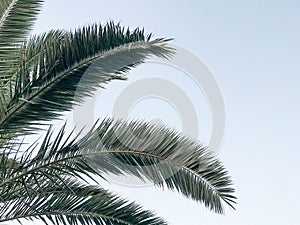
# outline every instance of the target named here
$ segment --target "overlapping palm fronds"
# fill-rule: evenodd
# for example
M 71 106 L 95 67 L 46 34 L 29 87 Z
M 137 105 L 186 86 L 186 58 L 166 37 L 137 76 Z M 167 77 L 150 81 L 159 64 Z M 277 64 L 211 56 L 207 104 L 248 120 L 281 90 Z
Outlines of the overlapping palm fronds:
M 223 203 L 234 208 L 235 198 L 231 180 L 224 167 L 205 147 L 193 140 L 167 128 L 138 121 L 134 122 L 106 119 L 100 121 L 80 139 L 65 135 L 64 126 L 55 137 L 50 129 L 41 144 L 33 143 L 26 151 L 18 137 L 39 132 L 41 125 L 49 124 L 64 112 L 72 110 L 74 105 L 81 104 L 85 97 L 93 95 L 94 91 L 113 79 L 126 79 L 126 72 L 153 56 L 170 58 L 174 50 L 167 45 L 169 39 L 153 39 L 142 30 L 136 29 L 132 31 L 112 22 L 102 25 L 91 25 L 72 31 L 52 31 L 26 39 L 42 2 L 37 0 L 0 0 L 0 176 L 0 223 L 13 220 L 32 219 L 39 219 L 47 224 L 148 224 L 167 224 L 164 220 L 157 217 L 152 212 L 144 210 L 135 203 L 131 203 L 105 191 L 98 185 L 90 185 L 85 178 L 98 179 L 105 179 L 107 173 L 135 176 L 144 181 L 151 181 L 157 186 L 176 191 L 191 199 L 202 203 L 211 210 L 218 213 L 224 213 Z

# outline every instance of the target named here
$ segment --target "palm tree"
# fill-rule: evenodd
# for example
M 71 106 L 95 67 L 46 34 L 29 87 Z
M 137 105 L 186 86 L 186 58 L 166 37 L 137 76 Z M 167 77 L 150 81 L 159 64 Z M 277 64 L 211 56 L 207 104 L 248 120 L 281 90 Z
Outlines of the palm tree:
M 99 179 L 105 179 L 107 173 L 136 176 L 142 180 L 150 180 L 158 187 L 170 189 L 203 204 L 211 210 L 218 213 L 224 213 L 223 203 L 233 208 L 235 204 L 234 191 L 230 177 L 221 163 L 208 149 L 197 142 L 174 131 L 160 126 L 138 121 L 128 121 L 105 119 L 96 123 L 92 129 L 80 138 L 65 133 L 65 126 L 55 135 L 50 127 L 40 144 L 36 142 L 26 148 L 21 138 L 41 131 L 64 112 L 72 110 L 73 106 L 81 103 L 86 96 L 91 96 L 95 90 L 111 80 L 126 78 L 125 73 L 150 57 L 155 56 L 169 58 L 174 50 L 167 46 L 168 39 L 154 39 L 138 28 L 132 31 L 112 22 L 102 25 L 91 25 L 73 31 L 55 30 L 36 36 L 28 37 L 30 30 L 43 1 L 39 0 L 0 0 L 0 155 L 0 224 L 10 221 L 20 221 L 24 219 L 38 219 L 47 224 L 121 224 L 148 225 L 167 224 L 164 220 L 156 216 L 153 212 L 145 210 L 137 204 L 123 199 L 103 189 L 99 183 Z M 94 73 L 89 73 L 87 79 L 81 79 L 85 71 L 95 61 Z M 136 140 L 143 137 L 143 143 Z M 93 179 L 93 185 L 87 180 Z

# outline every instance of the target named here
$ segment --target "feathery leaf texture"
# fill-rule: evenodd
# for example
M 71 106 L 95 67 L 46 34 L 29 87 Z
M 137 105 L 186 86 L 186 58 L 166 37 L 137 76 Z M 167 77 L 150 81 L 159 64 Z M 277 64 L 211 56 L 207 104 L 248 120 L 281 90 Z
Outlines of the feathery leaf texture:
M 15 189 L 11 189 L 5 194 L 0 197 L 5 197 L 5 201 L 1 200 L 2 204 L 0 210 L 0 223 L 12 220 L 29 219 L 39 219 L 49 224 L 76 224 L 123 225 L 166 225 L 167 223 L 161 219 L 155 216 L 152 212 L 143 210 L 139 205 L 129 202 L 109 193 L 105 190 L 96 186 L 82 184 L 71 179 L 64 178 L 64 183 L 58 180 L 45 180 L 38 185 L 30 184 L 30 190 L 16 186 Z M 69 188 L 61 188 L 66 184 Z
M 167 57 L 171 56 L 173 49 L 166 47 L 167 39 L 160 39 L 150 40 L 151 36 L 145 36 L 143 31 L 137 29 L 132 32 L 126 30 L 118 24 L 109 23 L 105 26 L 95 25 L 76 30 L 74 33 L 66 32 L 54 31 L 32 39 L 24 46 L 25 56 L 13 86 L 14 88 L 11 99 L 7 100 L 0 117 L 0 140 L 5 138 L 8 139 L 15 135 L 21 135 L 30 134 L 37 129 L 31 125 L 42 124 L 48 122 L 60 116 L 62 112 L 71 110 L 74 104 L 80 104 L 83 98 L 91 95 L 98 88 L 112 79 L 125 79 L 124 74 L 132 68 L 141 63 L 150 56 Z
M 168 128 L 139 121 L 128 121 L 105 119 L 96 123 L 93 128 L 81 138 L 72 132 L 67 137 L 64 125 L 56 136 L 51 126 L 40 144 L 35 142 L 24 150 L 24 143 L 18 137 L 40 132 L 41 125 L 49 124 L 64 112 L 72 110 L 74 105 L 82 104 L 85 97 L 92 96 L 96 90 L 112 80 L 119 79 L 124 80 L 128 71 L 151 57 L 169 58 L 175 51 L 167 45 L 170 39 L 154 39 L 138 28 L 132 31 L 112 22 L 102 25 L 91 25 L 71 31 L 55 30 L 26 39 L 43 2 L 42 0 L 0 0 L 0 219 L 0 224 L 10 221 L 17 221 L 38 219 L 47 224 L 82 225 L 163 225 L 168 224 L 152 212 L 143 209 L 137 204 L 123 199 L 101 188 L 98 178 L 106 180 L 108 173 L 125 176 L 132 175 L 143 181 L 151 181 L 157 186 L 179 192 L 186 197 L 204 204 L 209 209 L 218 213 L 224 213 L 223 203 L 234 209 L 236 199 L 231 179 L 223 165 L 209 150 L 198 142 Z M 95 185 L 90 184 L 89 179 L 94 181 Z
M 18 72 L 20 63 L 22 62 L 22 49 L 21 47 L 28 36 L 30 31 L 37 16 L 40 10 L 43 0 L 1 0 L 0 3 L 0 115 L 2 116 L 5 111 L 6 107 L 9 103 L 9 99 L 11 98 L 12 90 L 14 87 L 12 83 L 15 79 L 14 75 Z M 10 135 L 0 135 L 0 139 L 6 138 Z M 0 145 L 4 142 L 0 140 Z
M 23 183 L 35 182 L 39 185 L 39 180 L 35 178 L 41 176 L 63 179 L 60 176 L 74 176 L 83 179 L 82 174 L 92 177 L 91 173 L 105 179 L 105 174 L 109 172 L 119 175 L 131 174 L 145 181 L 145 179 L 152 181 L 155 185 L 177 191 L 189 198 L 204 203 L 206 207 L 218 213 L 224 213 L 222 201 L 233 208 L 235 201 L 234 191 L 231 180 L 222 164 L 212 155 L 209 150 L 198 143 L 172 130 L 156 125 L 150 125 L 140 121 L 125 122 L 120 120 L 104 119 L 99 125 L 95 127 L 80 140 L 73 139 L 63 143 L 64 127 L 59 133 L 52 143 L 50 130 L 34 159 L 30 159 L 34 148 L 23 154 L 23 160 L 19 161 L 20 166 L 13 171 L 1 177 L 0 189 L 6 190 L 11 188 L 8 184 L 12 182 Z M 29 189 L 25 185 L 24 189 Z
M 20 61 L 20 57 L 21 51 L 20 47 L 25 40 L 29 33 L 38 14 L 42 4 L 43 0 L 1 0 L 0 9 L 0 84 L 7 81 L 15 71 L 16 67 Z

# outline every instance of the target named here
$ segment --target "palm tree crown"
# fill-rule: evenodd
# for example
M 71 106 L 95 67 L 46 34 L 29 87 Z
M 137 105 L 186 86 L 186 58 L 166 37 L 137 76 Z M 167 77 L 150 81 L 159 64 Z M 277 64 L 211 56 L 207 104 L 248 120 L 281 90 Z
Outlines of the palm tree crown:
M 223 202 L 233 208 L 235 203 L 234 191 L 230 177 L 220 161 L 205 147 L 196 141 L 168 128 L 139 121 L 128 121 L 109 119 L 99 120 L 92 129 L 81 137 L 74 137 L 73 133 L 66 134 L 64 125 L 55 136 L 51 127 L 40 144 L 34 143 L 25 149 L 20 137 L 37 133 L 64 112 L 72 110 L 74 106 L 82 103 L 85 97 L 93 95 L 94 91 L 112 80 L 126 79 L 126 72 L 153 56 L 167 58 L 172 56 L 174 49 L 168 47 L 169 39 L 154 39 L 139 28 L 132 31 L 112 22 L 102 25 L 95 24 L 71 31 L 53 30 L 43 34 L 30 37 L 28 35 L 43 1 L 39 0 L 0 0 L 0 184 L 0 224 L 10 221 L 26 219 L 39 219 L 47 224 L 109 224 L 156 225 L 167 224 L 164 220 L 133 202 L 125 200 L 104 190 L 97 181 L 97 177 L 104 180 L 107 173 L 135 176 L 143 181 L 150 180 L 158 187 L 174 190 L 189 198 L 202 203 L 211 210 L 218 213 L 224 213 Z M 88 68 L 93 64 L 93 72 L 82 78 Z M 96 181 L 93 185 L 86 181 L 87 177 Z

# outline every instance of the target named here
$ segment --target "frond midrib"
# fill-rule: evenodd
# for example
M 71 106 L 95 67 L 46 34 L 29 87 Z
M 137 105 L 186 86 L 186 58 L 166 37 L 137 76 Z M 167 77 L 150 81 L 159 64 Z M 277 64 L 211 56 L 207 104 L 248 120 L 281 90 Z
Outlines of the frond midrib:
M 140 41 L 132 43 L 122 45 L 104 52 L 99 53 L 94 55 L 94 56 L 86 58 L 77 63 L 53 79 L 47 84 L 49 85 L 45 85 L 39 88 L 39 90 L 34 93 L 28 100 L 29 101 L 23 101 L 10 112 L 6 115 L 2 121 L 0 121 L 0 127 L 12 117 L 15 113 L 27 104 L 33 99 L 38 96 L 52 86 L 56 82 L 64 78 L 65 76 L 66 75 L 72 71 L 73 71 L 85 64 L 91 63 L 93 61 L 97 59 L 103 58 L 113 54 L 121 52 L 129 49 L 126 49 L 126 47 L 130 47 L 130 49 L 135 49 L 139 47 L 141 43 L 148 44 L 147 42 Z
M 75 155 L 77 156 L 68 157 L 58 160 L 39 166 L 27 171 L 22 173 L 17 176 L 7 180 L 4 182 L 0 184 L 0 188 L 7 184 L 17 179 L 43 168 L 45 168 L 49 166 L 57 163 L 66 161 L 77 158 L 83 157 L 96 156 L 94 155 L 113 153 L 122 153 L 136 155 L 141 155 L 150 157 L 165 161 L 176 166 L 181 169 L 185 170 L 187 172 L 192 174 L 201 180 L 215 193 L 221 198 L 224 200 L 223 197 L 216 188 L 212 185 L 204 178 L 192 170 L 174 161 L 169 160 L 165 158 L 152 154 L 140 151 L 133 151 L 125 150 L 127 151 L 117 150 L 106 151 L 102 151 L 98 152 L 88 153 L 84 155 L 83 154 Z
M 9 14 L 9 13 L 11 10 L 16 4 L 18 0 L 13 0 L 6 10 L 5 11 L 0 19 L 0 29 L 1 29 L 3 25 L 6 20 L 6 19 Z
M 109 216 L 101 214 L 84 212 L 78 211 L 78 213 L 72 212 L 74 213 L 64 213 L 60 211 L 54 211 L 56 210 L 44 213 L 29 214 L 6 219 L 0 219 L 0 222 L 5 222 L 15 220 L 28 218 L 33 217 L 39 217 L 51 215 L 54 216 L 71 216 L 78 215 L 94 217 L 100 217 L 115 221 L 123 223 L 125 225 L 136 225 L 123 220 L 117 219 L 111 216 Z

